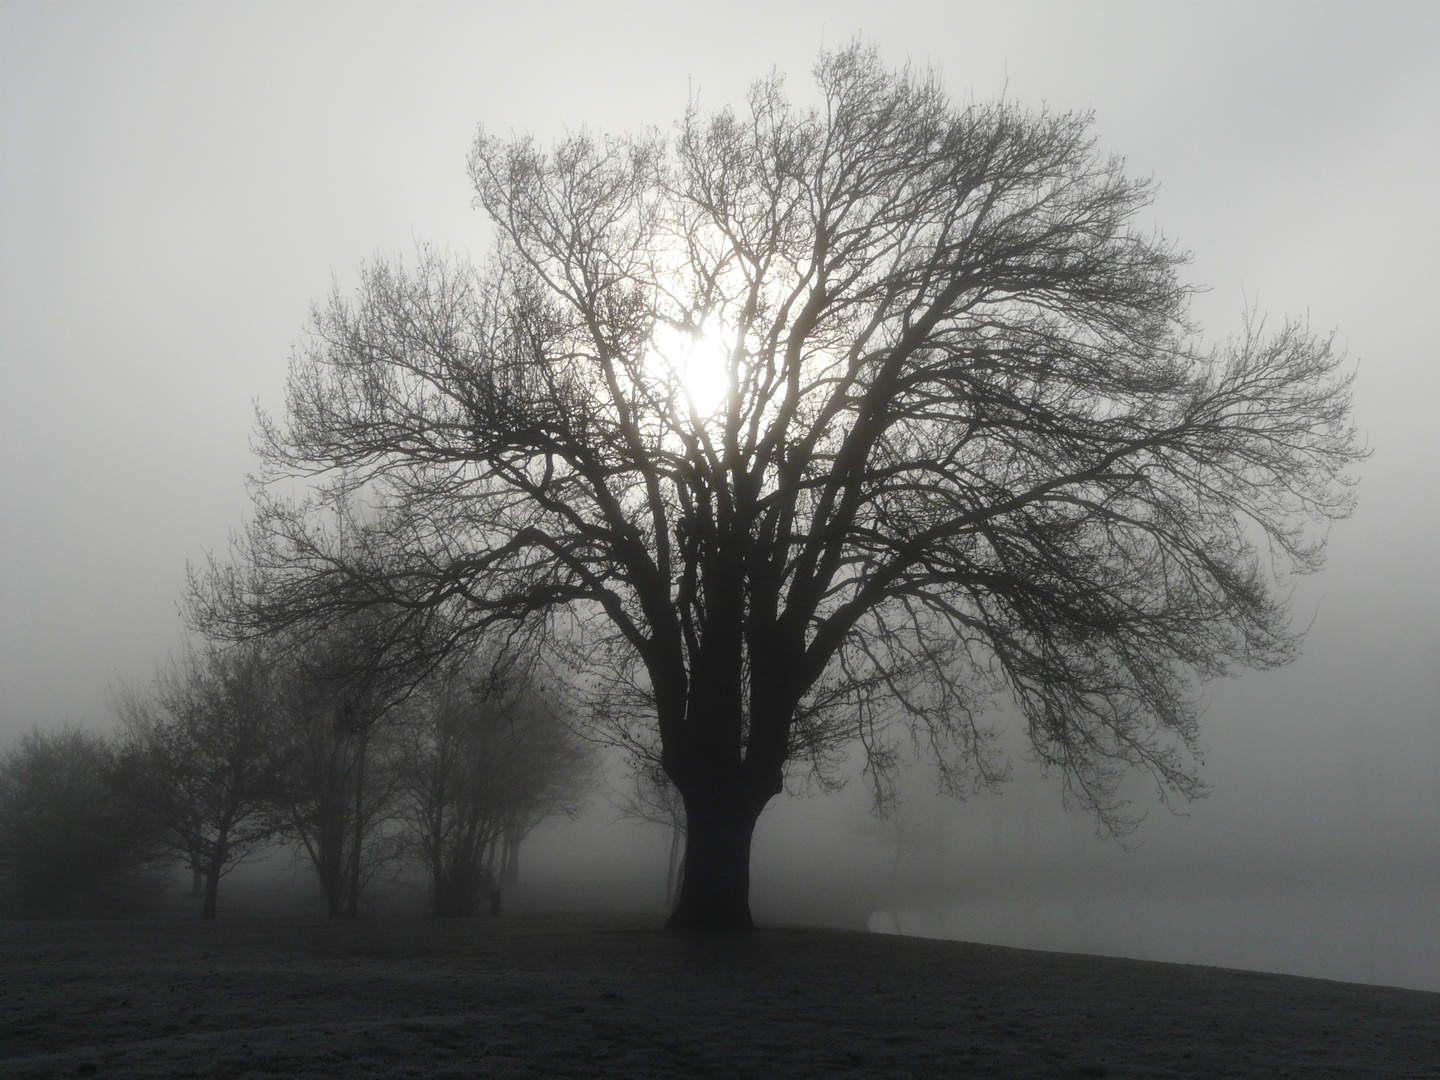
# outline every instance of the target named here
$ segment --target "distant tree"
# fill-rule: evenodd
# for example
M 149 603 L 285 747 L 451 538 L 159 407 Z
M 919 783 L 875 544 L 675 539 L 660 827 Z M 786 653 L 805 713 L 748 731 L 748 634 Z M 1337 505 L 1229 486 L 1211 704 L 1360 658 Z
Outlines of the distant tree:
M 358 918 L 360 893 L 378 868 L 398 856 L 398 845 L 383 831 L 399 785 L 393 733 L 385 723 L 402 697 L 392 692 L 382 669 L 371 662 L 373 620 L 352 618 L 308 641 L 287 643 L 282 649 L 276 689 L 276 731 L 271 758 L 282 831 L 295 839 L 313 864 L 331 918 Z
M 120 788 L 168 832 L 172 847 L 203 883 L 203 918 L 215 919 L 219 880 L 272 839 L 280 824 L 274 809 L 275 787 L 273 765 L 275 702 L 270 678 L 272 658 L 265 649 L 254 645 L 223 651 L 213 648 L 187 653 L 158 674 L 150 691 L 124 690 L 115 705 L 122 726 L 114 774 Z
M 335 295 L 292 364 L 285 423 L 261 418 L 264 475 L 365 484 L 384 513 L 385 563 L 349 556 L 298 507 L 261 496 L 247 545 L 287 588 L 237 616 L 247 626 L 344 608 L 443 609 L 469 628 L 546 623 L 594 685 L 630 688 L 632 707 L 603 709 L 615 741 L 659 741 L 664 771 L 684 799 L 689 834 L 675 926 L 748 927 L 749 847 L 756 819 L 793 769 L 820 766 L 857 744 L 878 776 L 896 763 L 897 731 L 932 749 L 954 789 L 1004 772 L 976 710 L 1000 691 L 1018 703 L 1034 753 L 1112 830 L 1131 821 L 1117 787 L 1129 768 L 1149 772 L 1161 793 L 1197 794 L 1195 680 L 1287 663 L 1298 641 L 1277 576 L 1320 568 L 1327 524 L 1352 509 L 1347 468 L 1361 456 L 1349 421 L 1349 382 L 1329 341 L 1291 323 L 1268 335 L 1258 321 L 1220 348 L 1203 345 L 1189 318 L 1176 248 L 1136 223 L 1154 188 L 1096 149 L 1088 117 L 948 101 L 934 77 L 888 69 L 859 44 L 819 58 L 815 106 L 791 106 L 776 75 L 754 86 L 745 112 L 689 110 L 670 142 L 655 133 L 601 139 L 579 130 L 544 151 L 529 138 L 478 138 L 470 163 L 477 199 L 498 233 L 494 259 L 480 272 L 425 251 L 416 270 L 372 264 L 354 301 Z
M 507 678 L 494 664 L 476 661 L 440 679 L 415 703 L 406 729 L 399 810 L 430 880 L 432 911 L 439 916 L 469 916 L 478 912 L 483 892 L 518 879 L 520 844 L 536 824 L 559 811 L 572 813 L 594 770 L 593 750 L 568 727 L 534 678 L 511 670 Z
M 275 656 L 277 712 L 281 728 L 276 744 L 277 801 L 286 830 L 312 859 L 332 917 L 357 918 L 361 888 L 379 866 L 398 857 L 399 845 L 384 825 L 398 783 L 392 730 L 397 707 L 466 640 L 465 629 L 449 626 L 442 609 L 383 604 L 300 604 L 286 564 L 277 564 L 253 546 L 241 550 L 239 559 L 224 566 L 211 557 L 206 573 L 191 572 L 187 612 L 192 628 L 216 639 L 261 645 Z M 385 528 L 360 520 L 361 492 L 342 479 L 322 499 L 305 501 L 299 512 L 347 559 L 379 568 L 394 565 Z M 251 617 L 255 610 L 267 611 L 263 622 Z
M 104 738 L 70 727 L 47 730 L 37 727 L 26 733 L 0 755 L 0 899 L 18 911 L 41 913 L 91 913 L 135 907 L 154 896 L 165 883 L 168 860 L 164 840 L 149 818 L 110 783 L 112 756 Z
M 294 840 L 309 858 L 331 919 L 345 915 L 349 864 L 347 849 L 357 830 L 352 824 L 351 804 L 355 795 L 353 745 L 337 727 L 331 712 L 321 698 L 295 681 L 286 687 L 277 716 L 280 721 L 273 757 L 278 788 L 277 805 L 284 822 L 284 835 Z M 355 815 L 356 824 L 368 815 Z M 367 833 L 362 824 L 357 831 Z

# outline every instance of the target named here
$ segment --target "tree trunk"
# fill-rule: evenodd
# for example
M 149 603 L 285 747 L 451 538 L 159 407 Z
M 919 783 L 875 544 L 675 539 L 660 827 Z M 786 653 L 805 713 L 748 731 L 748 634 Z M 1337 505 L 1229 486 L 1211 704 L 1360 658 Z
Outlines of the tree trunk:
M 501 879 L 502 883 L 511 885 L 519 883 L 519 865 L 520 839 L 511 839 L 507 833 L 504 843 L 504 861 Z
M 484 877 L 475 860 L 461 856 L 452 861 L 448 867 L 444 867 L 433 877 L 432 912 L 436 917 L 470 917 L 477 914 Z
M 347 865 L 345 858 L 344 837 L 349 824 L 343 819 L 337 823 L 332 822 L 321 835 L 318 844 L 321 857 L 314 862 L 326 902 L 328 918 L 340 919 L 344 912 L 344 900 Z
M 204 870 L 205 884 L 202 919 L 214 920 L 216 916 L 218 885 L 228 858 L 228 827 L 224 827 L 221 831 L 209 853 Z
M 702 795 L 685 793 L 687 824 L 684 865 L 678 902 L 665 926 L 671 928 L 716 931 L 749 930 L 755 928 L 748 903 L 750 850 L 753 831 L 760 812 L 768 798 L 758 798 L 747 788 L 726 786 Z
M 220 865 L 213 863 L 205 874 L 204 895 L 202 918 L 206 920 L 216 920 L 218 889 L 221 872 Z
M 358 919 L 358 899 L 360 891 L 362 874 L 362 854 L 365 820 L 365 771 L 368 736 L 368 730 L 362 730 L 357 740 L 355 768 L 356 772 L 353 832 L 345 915 L 349 919 Z
M 677 872 L 681 851 L 681 842 L 684 834 L 678 825 L 672 822 L 671 827 L 671 840 L 668 863 L 665 902 L 669 905 L 675 898 L 675 890 L 677 883 Z

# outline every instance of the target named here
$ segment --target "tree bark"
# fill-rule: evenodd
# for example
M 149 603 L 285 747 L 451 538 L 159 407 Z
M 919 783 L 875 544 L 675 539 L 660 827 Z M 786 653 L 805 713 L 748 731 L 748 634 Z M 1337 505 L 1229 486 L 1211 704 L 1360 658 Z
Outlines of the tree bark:
M 513 839 L 507 834 L 504 843 L 504 860 L 501 878 L 502 883 L 509 885 L 517 884 L 519 879 L 519 856 L 521 840 Z
M 218 885 L 221 874 L 219 865 L 212 865 L 205 874 L 203 907 L 202 912 L 202 918 L 206 920 L 216 920 L 217 907 Z
M 322 891 L 326 901 L 328 918 L 335 919 L 343 918 L 345 887 L 348 863 L 345 858 L 344 838 L 348 829 L 348 821 L 342 813 L 339 820 L 323 823 L 318 830 L 317 845 L 320 857 L 314 860 Z
M 202 920 L 214 920 L 216 916 L 218 887 L 228 856 L 228 826 L 221 831 L 209 855 L 204 872 L 205 881 Z
M 671 840 L 667 873 L 667 879 L 665 901 L 669 905 L 675 898 L 675 891 L 677 883 L 677 872 L 681 851 L 681 842 L 684 835 L 681 829 L 672 821 L 671 828 Z
M 666 924 L 668 928 L 710 931 L 750 930 L 755 927 L 748 903 L 750 850 L 754 827 L 769 796 L 759 797 L 746 788 L 726 786 L 705 793 L 685 794 L 687 825 L 684 865 L 678 902 Z
M 358 902 L 362 877 L 362 854 L 365 820 L 365 770 L 368 739 L 368 729 L 362 729 L 357 740 L 355 768 L 355 794 L 353 831 L 345 914 L 346 919 L 358 919 Z

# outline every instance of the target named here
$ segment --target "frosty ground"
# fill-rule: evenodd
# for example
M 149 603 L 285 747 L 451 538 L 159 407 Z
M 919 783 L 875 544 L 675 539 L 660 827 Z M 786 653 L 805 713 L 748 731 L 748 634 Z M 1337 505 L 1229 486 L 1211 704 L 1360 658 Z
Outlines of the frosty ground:
M 771 927 L 746 935 L 706 939 L 662 931 L 657 915 L 532 913 L 457 921 L 387 915 L 341 923 L 295 916 L 236 917 L 208 925 L 189 918 L 0 922 L 0 1076 L 9 1077 L 593 1077 L 1440 1077 L 1440 994 L 1237 971 L 901 938 L 848 931 Z

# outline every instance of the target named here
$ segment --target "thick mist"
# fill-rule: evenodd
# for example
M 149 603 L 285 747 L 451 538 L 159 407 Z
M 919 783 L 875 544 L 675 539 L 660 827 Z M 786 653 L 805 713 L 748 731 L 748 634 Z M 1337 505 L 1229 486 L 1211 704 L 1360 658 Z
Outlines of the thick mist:
M 471 205 L 464 160 L 478 122 L 548 140 L 568 127 L 625 130 L 679 116 L 689 93 L 706 105 L 740 99 L 750 78 L 778 67 L 802 95 L 816 50 L 865 33 L 891 62 L 938 66 L 952 95 L 1094 111 L 1101 145 L 1162 184 L 1149 223 L 1192 253 L 1193 316 L 1216 341 L 1238 330 L 1247 309 L 1333 331 L 1355 363 L 1356 421 L 1369 447 L 1355 517 L 1333 529 L 1326 572 L 1294 585 L 1294 617 L 1309 630 L 1302 656 L 1287 669 L 1203 687 L 1206 800 L 1165 809 L 1140 778 L 1135 807 L 1149 810 L 1128 851 L 1095 838 L 1091 820 L 1063 808 L 1056 782 L 1037 775 L 1013 737 L 1014 780 L 962 803 L 937 797 L 924 767 L 911 771 L 889 816 L 876 817 L 858 774 L 841 793 L 781 795 L 761 817 L 752 872 L 755 918 L 1262 969 L 1440 990 L 1440 473 L 1440 373 L 1433 332 L 1440 216 L 1433 190 L 1440 159 L 1440 17 L 1432 7 L 837 6 L 709 7 L 274 8 L 4 5 L 0 14 L 0 743 L 37 723 L 109 728 L 108 687 L 145 679 L 180 640 L 185 567 L 224 547 L 246 512 L 253 406 L 277 410 L 287 361 L 311 303 L 353 285 L 361 260 L 431 241 L 480 258 L 489 234 Z M 668 835 L 622 817 L 600 792 L 580 819 L 549 821 L 526 842 L 519 903 L 663 910 Z M 235 874 L 236 897 L 311 887 L 306 869 L 282 851 Z
M 1169 809 L 1156 805 L 1123 846 L 1097 837 L 1093 816 L 1062 804 L 1059 784 L 1018 756 L 1011 782 L 963 801 L 934 793 L 933 772 L 917 763 L 892 808 L 879 815 L 860 775 L 835 793 L 800 792 L 777 797 L 760 821 L 753 850 L 752 905 L 758 923 L 823 925 L 1050 950 L 1158 960 L 1440 990 L 1440 855 L 1435 840 L 1440 820 L 1414 808 L 1430 791 L 1417 775 L 1407 791 L 1396 785 L 1370 792 L 1340 783 L 1302 803 L 1306 816 L 1265 799 L 1243 800 L 1245 769 L 1261 764 L 1248 754 L 1243 765 L 1218 748 L 1206 763 L 1215 791 L 1208 799 Z M 544 823 L 525 844 L 521 903 L 664 912 L 668 831 L 623 818 L 600 796 L 580 819 Z M 1329 770 L 1341 774 L 1347 765 L 1342 744 Z M 1136 802 L 1147 806 L 1143 785 L 1136 785 Z M 1241 795 L 1227 806 L 1226 789 Z

